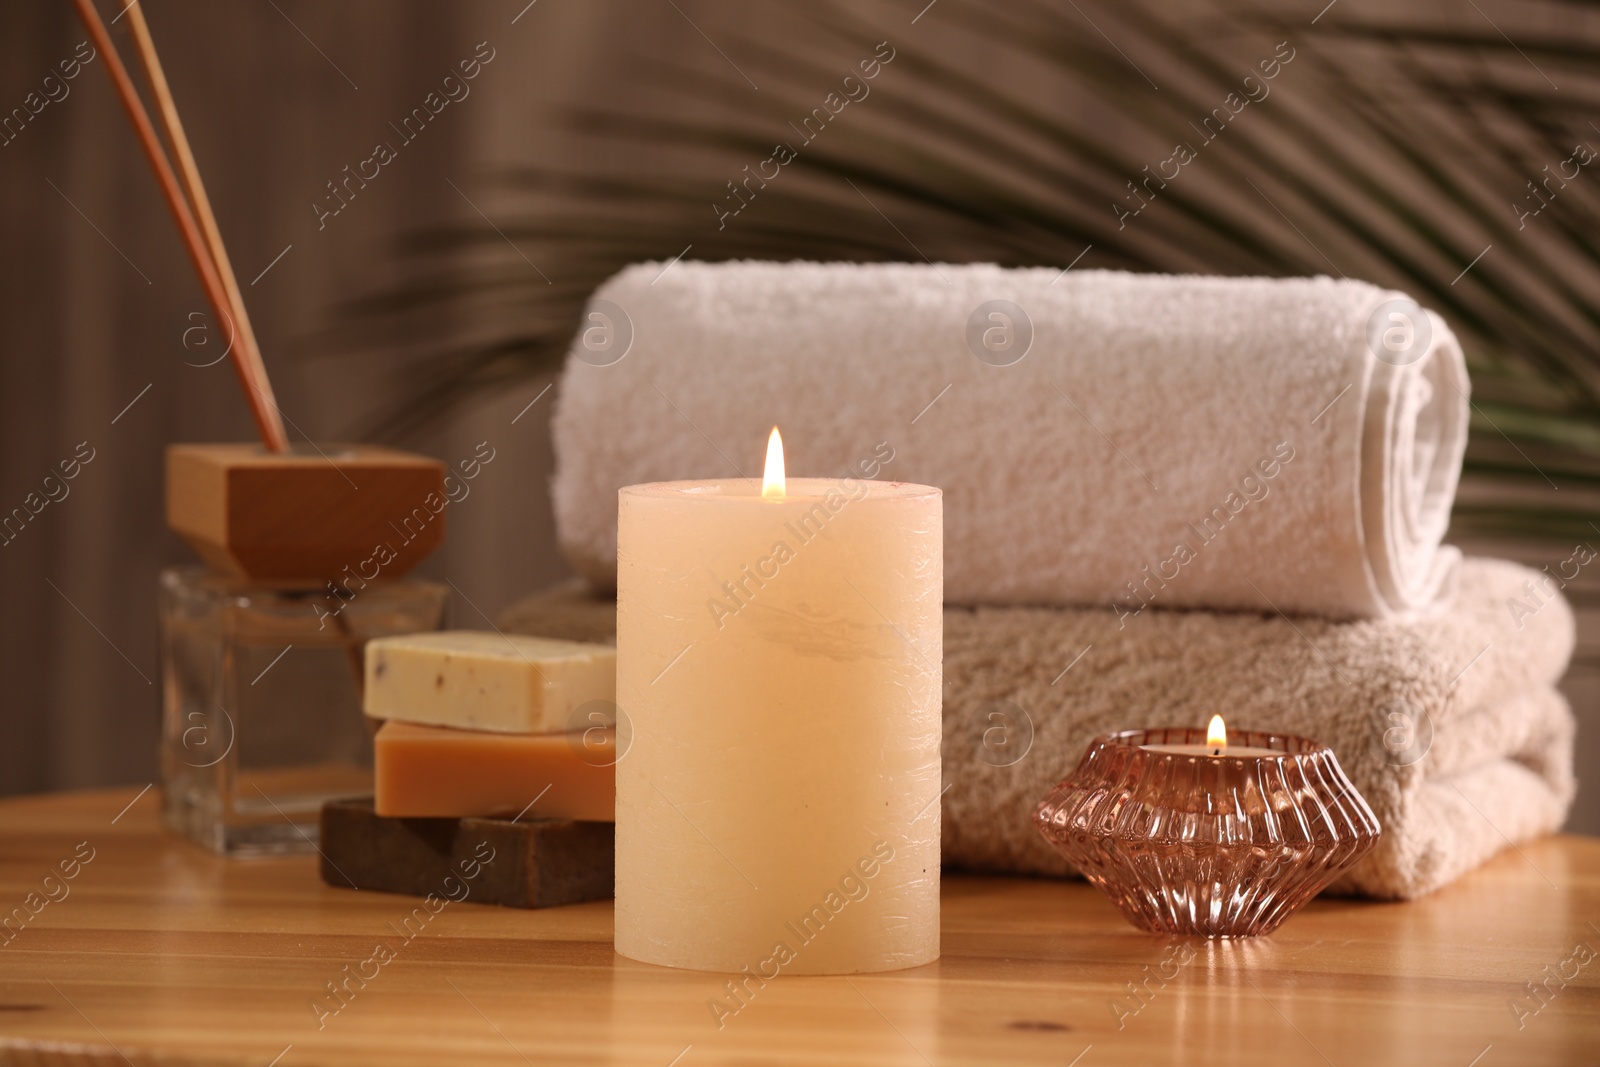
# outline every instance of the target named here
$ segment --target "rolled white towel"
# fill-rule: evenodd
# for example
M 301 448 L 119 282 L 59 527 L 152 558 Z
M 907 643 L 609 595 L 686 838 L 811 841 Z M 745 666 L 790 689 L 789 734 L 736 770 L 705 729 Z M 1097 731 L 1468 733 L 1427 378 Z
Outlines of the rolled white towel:
M 1465 448 L 1469 387 L 1460 347 L 1445 322 L 1399 293 L 1352 280 L 1231 278 L 963 265 L 675 262 L 633 265 L 611 279 L 592 298 L 567 362 L 556 413 L 554 501 L 560 541 L 574 567 L 599 588 L 615 587 L 617 488 L 630 483 L 688 478 L 759 477 L 768 428 L 782 427 L 791 473 L 875 477 L 935 484 L 945 489 L 946 599 L 957 604 L 1114 604 L 1124 624 L 1147 604 L 1384 617 L 1434 601 L 1460 556 L 1442 542 Z

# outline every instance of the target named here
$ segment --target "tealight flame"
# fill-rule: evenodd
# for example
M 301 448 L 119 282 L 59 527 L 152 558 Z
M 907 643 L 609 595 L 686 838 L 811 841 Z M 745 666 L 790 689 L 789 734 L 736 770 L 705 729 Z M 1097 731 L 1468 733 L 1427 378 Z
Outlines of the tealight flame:
M 1213 715 L 1208 725 L 1206 743 L 1213 756 L 1220 756 L 1225 752 L 1227 745 L 1227 732 L 1223 718 L 1219 715 Z
M 766 455 L 762 491 L 763 499 L 783 501 L 786 494 L 786 479 L 782 440 L 778 428 L 774 425 L 769 437 Z

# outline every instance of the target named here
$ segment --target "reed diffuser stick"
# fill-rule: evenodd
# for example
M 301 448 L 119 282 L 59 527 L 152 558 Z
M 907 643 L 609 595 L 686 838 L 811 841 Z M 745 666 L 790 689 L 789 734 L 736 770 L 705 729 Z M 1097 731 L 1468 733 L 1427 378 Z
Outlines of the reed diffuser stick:
M 229 301 L 236 329 L 235 338 L 258 389 L 277 414 L 275 400 L 256 337 L 196 163 L 144 16 L 142 3 L 134 3 L 126 9 L 131 29 L 157 109 L 190 203 Z
M 232 334 L 240 333 L 227 292 L 197 224 L 132 81 L 92 0 L 73 0 L 76 8 L 98 51 L 105 57 L 106 68 L 176 221 L 189 256 L 219 323 L 229 323 Z M 230 354 L 260 435 L 269 450 L 279 453 L 289 452 L 289 442 L 258 355 L 253 366 L 240 345 L 234 344 Z

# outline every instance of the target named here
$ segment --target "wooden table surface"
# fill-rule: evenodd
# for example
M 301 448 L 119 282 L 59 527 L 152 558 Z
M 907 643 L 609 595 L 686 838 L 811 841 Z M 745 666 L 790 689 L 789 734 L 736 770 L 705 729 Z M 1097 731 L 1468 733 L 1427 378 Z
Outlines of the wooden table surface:
M 1560 836 L 1508 851 L 1462 882 L 1408 905 L 1320 899 L 1270 937 L 1229 943 L 1157 938 L 1132 929 L 1085 883 L 946 876 L 943 893 L 943 959 L 912 971 L 848 978 L 780 977 L 717 1027 L 707 1002 L 724 994 L 722 977 L 637 964 L 612 953 L 609 903 L 531 912 L 451 902 L 408 938 L 402 925 L 417 900 L 323 886 L 311 856 L 228 862 L 159 831 L 155 789 L 65 794 L 0 801 L 0 909 L 28 917 L 0 928 L 0 1064 L 325 1064 L 612 1064 L 689 1067 L 711 1064 L 1026 1064 L 1433 1065 L 1456 1067 L 1600 1063 L 1600 840 Z M 379 942 L 394 953 L 342 1006 L 327 998 L 326 985 L 371 958 Z M 1550 978 L 1549 992 L 1536 1001 L 1526 985 Z M 65 860 L 75 878 L 45 880 Z

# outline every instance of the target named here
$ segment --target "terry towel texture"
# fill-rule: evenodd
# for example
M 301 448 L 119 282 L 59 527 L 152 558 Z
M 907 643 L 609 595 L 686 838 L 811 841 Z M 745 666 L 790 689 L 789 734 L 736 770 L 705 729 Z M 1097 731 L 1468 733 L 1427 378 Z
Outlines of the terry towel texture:
M 1574 644 L 1573 614 L 1558 594 L 1539 590 L 1540 574 L 1514 564 L 1473 558 L 1462 565 L 1452 598 L 1413 618 L 1340 623 L 1267 614 L 1148 611 L 1130 618 L 1102 609 L 946 608 L 944 642 L 943 856 L 945 864 L 979 870 L 1059 875 L 1071 872 L 1030 824 L 1034 806 L 1052 784 L 1072 771 L 1092 736 L 1123 728 L 1204 723 L 1213 711 L 1224 714 L 1230 726 L 1295 733 L 1328 742 L 1384 827 L 1378 847 L 1332 890 L 1386 898 L 1418 897 L 1455 879 L 1507 846 L 1557 829 L 1573 797 L 1572 754 L 1574 719 L 1556 687 Z M 506 630 L 594 641 L 614 636 L 615 603 L 573 586 L 525 599 L 502 618 Z
M 554 502 L 560 540 L 575 568 L 598 587 L 615 588 L 616 489 L 635 482 L 758 475 L 769 426 L 782 427 L 790 472 L 821 477 L 854 472 L 886 441 L 894 453 L 876 477 L 938 485 L 944 489 L 947 603 L 1277 609 L 1343 618 L 1385 617 L 1428 605 L 1448 579 L 1459 553 L 1441 544 L 1457 482 L 1466 433 L 1468 380 L 1458 343 L 1441 319 L 1404 304 L 1402 294 L 1352 280 L 1228 278 L 956 265 L 679 262 L 630 266 L 598 289 L 565 368 L 554 424 Z M 1010 300 L 1022 314 L 981 304 Z

